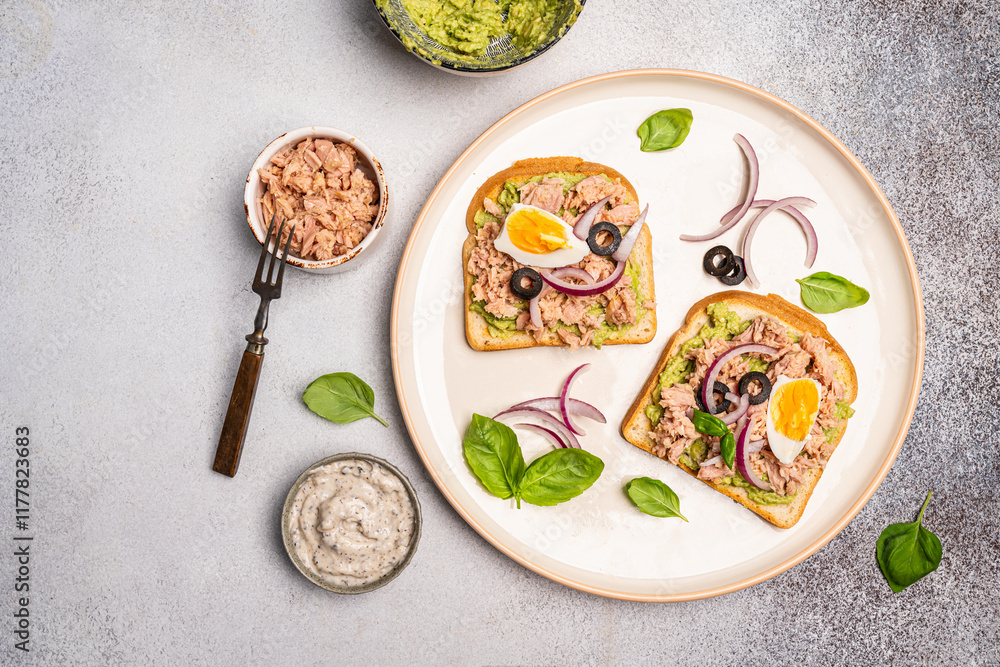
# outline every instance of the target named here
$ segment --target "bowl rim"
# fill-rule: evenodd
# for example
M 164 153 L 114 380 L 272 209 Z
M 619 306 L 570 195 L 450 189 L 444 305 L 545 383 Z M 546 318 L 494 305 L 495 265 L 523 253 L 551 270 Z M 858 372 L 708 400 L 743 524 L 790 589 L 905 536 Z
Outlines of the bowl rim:
M 284 133 L 273 140 L 258 154 L 247 175 L 244 191 L 244 205 L 246 220 L 256 240 L 263 246 L 267 227 L 262 217 L 259 200 L 256 193 L 261 180 L 257 170 L 266 166 L 276 153 L 309 137 L 326 138 L 353 146 L 373 168 L 379 193 L 379 210 L 372 224 L 372 229 L 361 242 L 348 253 L 325 260 L 311 260 L 300 258 L 289 252 L 287 264 L 309 271 L 321 271 L 344 265 L 359 255 L 372 244 L 383 226 L 387 214 L 389 197 L 382 165 L 367 146 L 353 134 L 328 126 L 315 125 L 297 128 Z M 268 240 L 268 249 L 281 255 L 274 247 L 273 241 Z
M 340 594 L 351 595 L 366 593 L 382 587 L 394 580 L 408 565 L 416 552 L 422 530 L 422 512 L 417 494 L 408 478 L 395 466 L 382 458 L 369 454 L 358 452 L 345 452 L 326 457 L 312 464 L 298 476 L 288 492 L 282 508 L 281 521 L 282 540 L 286 552 L 295 568 L 312 583 L 328 591 Z M 378 580 L 354 587 L 339 587 L 325 581 L 302 563 L 295 552 L 288 521 L 288 517 L 297 494 L 305 480 L 314 470 L 334 462 L 352 459 L 357 459 L 379 464 L 392 473 L 401 481 L 407 492 L 414 512 L 414 526 L 409 547 L 403 559 L 389 572 Z
M 519 67 L 542 55 L 562 39 L 576 23 L 586 4 L 586 0 L 579 0 L 580 8 L 576 13 L 573 23 L 568 26 L 561 35 L 523 57 L 512 63 L 504 66 L 479 68 L 433 62 L 416 51 L 405 47 L 402 36 L 393 26 L 384 14 L 378 4 L 378 0 L 372 0 L 376 12 L 383 23 L 400 44 L 410 53 L 426 63 L 436 68 L 461 74 L 474 75 L 478 74 L 485 75 L 503 72 Z

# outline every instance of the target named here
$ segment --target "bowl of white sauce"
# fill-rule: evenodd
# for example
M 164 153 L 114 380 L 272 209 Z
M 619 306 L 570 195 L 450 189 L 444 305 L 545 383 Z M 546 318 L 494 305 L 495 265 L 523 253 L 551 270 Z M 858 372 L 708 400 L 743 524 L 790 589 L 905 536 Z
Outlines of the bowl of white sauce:
M 375 456 L 354 452 L 334 455 L 317 462 L 304 471 L 290 488 L 282 513 L 282 532 L 285 548 L 293 564 L 307 579 L 326 590 L 342 594 L 356 594 L 372 591 L 392 581 L 410 562 L 418 544 L 422 523 L 421 509 L 415 492 L 408 479 L 395 466 Z

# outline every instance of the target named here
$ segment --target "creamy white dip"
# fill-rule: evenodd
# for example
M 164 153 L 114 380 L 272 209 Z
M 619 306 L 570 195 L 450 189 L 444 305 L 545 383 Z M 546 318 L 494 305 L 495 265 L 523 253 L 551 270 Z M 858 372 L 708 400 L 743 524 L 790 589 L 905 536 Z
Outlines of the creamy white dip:
M 324 581 L 339 587 L 352 587 L 374 582 L 386 575 L 405 557 L 409 549 L 414 527 L 414 511 L 406 488 L 397 476 L 376 463 L 355 459 L 334 462 L 316 469 L 305 479 L 295 497 L 288 518 L 293 547 L 301 563 Z

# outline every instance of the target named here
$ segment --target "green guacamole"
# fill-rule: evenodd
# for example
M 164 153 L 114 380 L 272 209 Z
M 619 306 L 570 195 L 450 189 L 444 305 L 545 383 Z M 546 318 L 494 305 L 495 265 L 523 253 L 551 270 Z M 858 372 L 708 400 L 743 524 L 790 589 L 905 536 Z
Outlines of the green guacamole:
M 551 34 L 562 4 L 559 0 L 445 0 L 402 0 L 401 4 L 419 28 L 438 44 L 455 52 L 471 56 L 478 56 L 484 54 L 491 40 L 509 34 L 513 45 L 520 49 L 529 51 L 540 45 L 545 37 Z M 383 10 L 390 0 L 378 0 L 378 4 Z M 572 0 L 578 6 L 579 0 Z
M 750 500 L 759 505 L 780 505 L 789 504 L 795 500 L 796 494 L 783 496 L 773 492 L 759 489 L 745 480 L 739 474 L 729 477 L 725 477 L 718 480 L 716 484 L 723 485 L 729 485 L 739 487 L 746 490 Z
M 696 348 L 704 347 L 706 340 L 713 338 L 722 338 L 729 340 L 743 332 L 750 324 L 750 320 L 742 321 L 737 314 L 729 310 L 723 302 L 707 306 L 709 319 L 696 336 L 682 344 L 677 354 L 669 360 L 660 375 L 658 385 L 653 393 L 653 404 L 646 407 L 645 414 L 655 428 L 662 417 L 663 410 L 659 403 L 661 390 L 686 381 L 688 377 L 694 370 L 694 362 L 685 358 L 686 354 Z M 752 357 L 751 361 L 751 370 L 766 370 L 769 364 Z M 698 469 L 694 466 L 687 466 L 693 469 Z
M 741 320 L 737 314 L 729 310 L 724 303 L 710 304 L 707 308 L 709 319 L 696 336 L 683 343 L 677 355 L 670 359 L 660 375 L 659 382 L 659 388 L 663 389 L 668 388 L 675 384 L 685 382 L 694 369 L 694 362 L 684 358 L 687 353 L 696 348 L 704 347 L 706 340 L 713 338 L 722 338 L 729 340 L 743 332 L 752 322 Z

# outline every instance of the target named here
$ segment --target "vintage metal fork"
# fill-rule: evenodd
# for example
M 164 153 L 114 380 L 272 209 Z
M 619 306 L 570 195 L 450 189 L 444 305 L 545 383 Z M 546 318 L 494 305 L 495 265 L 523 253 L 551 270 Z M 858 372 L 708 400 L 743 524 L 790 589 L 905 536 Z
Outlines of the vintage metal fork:
M 283 275 L 288 255 L 291 237 L 295 230 L 295 224 L 291 228 L 280 261 L 277 257 L 281 236 L 285 224 L 283 220 L 275 237 L 274 252 L 268 267 L 267 276 L 263 279 L 263 271 L 275 221 L 272 217 L 251 289 L 262 298 L 255 319 L 255 331 L 245 337 L 248 343 L 240 364 L 216 453 L 213 470 L 234 478 L 238 468 L 255 395 L 260 369 L 264 354 L 264 347 L 268 341 L 263 335 L 267 325 L 269 305 L 271 300 L 280 298 Z M 272 276 L 276 261 L 281 263 L 273 283 Z

